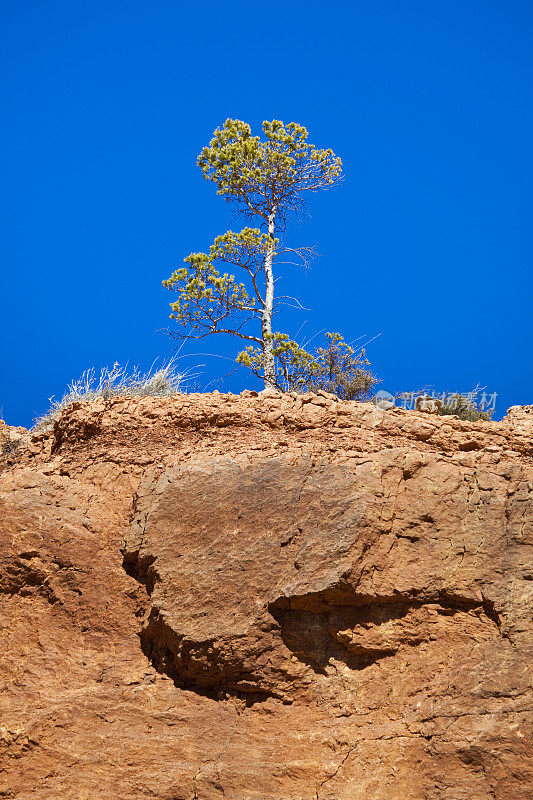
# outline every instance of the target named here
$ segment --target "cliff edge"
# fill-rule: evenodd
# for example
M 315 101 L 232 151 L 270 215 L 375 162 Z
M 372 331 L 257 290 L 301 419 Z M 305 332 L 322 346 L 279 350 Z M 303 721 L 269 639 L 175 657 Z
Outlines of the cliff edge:
M 489 800 L 527 800 L 533 784 L 533 748 L 531 680 L 533 572 L 533 407 L 514 407 L 502 422 L 468 422 L 398 409 L 386 413 L 368 404 L 337 401 L 329 395 L 280 395 L 246 392 L 241 395 L 195 394 L 156 399 L 116 399 L 68 406 L 49 433 L 33 434 L 1 426 L 0 521 L 0 798 L 23 800 Z

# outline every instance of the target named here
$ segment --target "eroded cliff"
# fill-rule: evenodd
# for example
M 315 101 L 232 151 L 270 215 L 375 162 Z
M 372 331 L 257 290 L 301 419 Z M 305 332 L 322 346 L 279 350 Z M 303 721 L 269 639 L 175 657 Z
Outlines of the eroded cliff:
M 389 412 L 321 396 L 244 395 L 187 395 L 164 399 L 118 399 L 68 407 L 49 434 L 22 436 L 18 445 L 5 447 L 0 485 L 0 573 L 1 655 L 0 797 L 22 800 L 92 800 L 97 797 L 136 800 L 511 800 L 529 798 L 533 776 L 530 676 L 533 579 L 533 408 L 514 409 L 502 423 L 469 423 L 400 410 Z

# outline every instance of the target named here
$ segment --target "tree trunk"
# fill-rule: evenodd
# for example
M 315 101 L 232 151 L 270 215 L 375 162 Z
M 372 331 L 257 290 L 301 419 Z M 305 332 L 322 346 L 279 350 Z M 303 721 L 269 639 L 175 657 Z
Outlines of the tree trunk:
M 262 332 L 264 356 L 264 379 L 265 389 L 272 388 L 276 388 L 275 358 L 273 353 L 272 328 L 272 320 L 274 293 L 274 283 L 272 267 L 275 246 L 274 241 L 275 220 L 276 210 L 274 207 L 269 215 L 268 222 L 268 234 L 271 240 L 266 254 L 264 263 L 265 277 L 265 301 L 262 318 Z

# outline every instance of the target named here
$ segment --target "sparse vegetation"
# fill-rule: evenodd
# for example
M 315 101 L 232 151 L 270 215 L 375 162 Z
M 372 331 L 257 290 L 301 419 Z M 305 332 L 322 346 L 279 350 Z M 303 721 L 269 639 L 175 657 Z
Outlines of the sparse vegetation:
M 1 445 L 1 452 L 2 456 L 8 458 L 13 455 L 18 448 L 20 444 L 20 439 L 8 439 L 3 441 Z
M 371 364 L 366 357 L 364 348 L 355 349 L 344 340 L 340 333 L 326 333 L 327 347 L 317 347 L 312 355 L 299 346 L 285 334 L 275 334 L 273 352 L 278 364 L 275 381 L 276 388 L 285 391 L 309 392 L 326 391 L 344 400 L 363 400 L 369 398 L 372 390 L 379 381 L 368 368 Z M 262 348 L 249 347 L 238 357 L 251 371 L 259 377 L 263 374 L 265 353 Z
M 479 403 L 477 396 L 480 390 L 477 388 L 467 396 L 460 394 L 455 394 L 444 403 L 439 412 L 440 415 L 457 415 L 460 419 L 468 421 L 491 420 L 493 412 L 492 410 L 483 411 L 479 407 Z
M 128 372 L 128 366 L 121 366 L 116 362 L 112 368 L 103 367 L 98 376 L 94 368 L 87 369 L 79 379 L 68 385 L 68 390 L 60 400 L 55 401 L 51 398 L 52 405 L 48 411 L 34 421 L 33 431 L 45 431 L 50 428 L 63 409 L 72 403 L 78 401 L 90 401 L 100 397 L 106 399 L 119 396 L 132 397 L 166 397 L 182 392 L 185 382 L 192 377 L 189 371 L 177 369 L 175 359 L 170 359 L 158 369 L 151 368 L 148 372 L 141 372 L 137 366 Z

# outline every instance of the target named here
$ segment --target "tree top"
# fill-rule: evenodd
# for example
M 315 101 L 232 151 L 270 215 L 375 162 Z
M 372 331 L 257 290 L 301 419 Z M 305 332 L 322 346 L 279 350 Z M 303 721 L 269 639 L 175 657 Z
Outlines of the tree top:
M 283 218 L 303 204 L 303 192 L 329 188 L 340 181 L 342 176 L 342 162 L 331 149 L 320 149 L 308 142 L 308 130 L 303 126 L 291 121 L 286 125 L 280 120 L 264 121 L 262 127 L 264 139 L 253 135 L 249 124 L 239 120 L 227 119 L 223 125 L 216 129 L 209 145 L 203 148 L 197 161 L 206 179 L 216 183 L 219 194 L 236 203 L 246 210 L 267 220 L 272 215 Z

